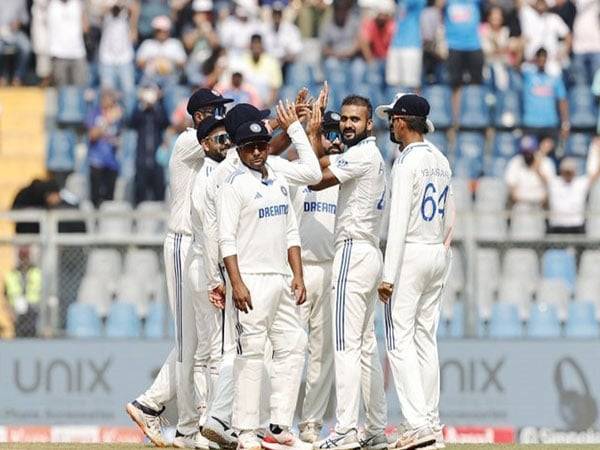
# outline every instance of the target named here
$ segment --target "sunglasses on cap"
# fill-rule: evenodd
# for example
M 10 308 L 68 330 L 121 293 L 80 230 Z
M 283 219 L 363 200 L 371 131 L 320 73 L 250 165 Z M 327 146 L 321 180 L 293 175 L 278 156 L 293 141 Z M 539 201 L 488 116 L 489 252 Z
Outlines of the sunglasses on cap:
M 217 118 L 223 118 L 225 115 L 226 107 L 222 104 L 217 104 L 219 105 L 214 105 L 199 109 L 198 111 L 204 114 L 211 115 Z
M 331 142 L 335 141 L 336 139 L 341 140 L 341 131 L 338 129 L 331 129 L 327 130 L 323 130 L 323 134 L 326 139 Z
M 228 133 L 224 132 L 206 138 L 207 140 L 211 140 L 213 143 L 222 145 L 227 144 L 231 142 L 231 140 Z
M 240 150 L 251 151 L 257 149 L 260 151 L 264 151 L 268 149 L 269 143 L 266 141 L 258 141 L 256 142 L 249 142 L 240 146 Z

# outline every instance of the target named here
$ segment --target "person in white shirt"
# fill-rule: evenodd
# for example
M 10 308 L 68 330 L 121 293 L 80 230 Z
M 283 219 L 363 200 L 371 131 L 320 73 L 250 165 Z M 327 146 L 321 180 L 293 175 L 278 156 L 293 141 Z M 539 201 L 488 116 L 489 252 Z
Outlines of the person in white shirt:
M 401 408 L 406 424 L 395 445 L 398 449 L 410 449 L 435 444 L 439 437 L 439 448 L 443 448 L 442 428 L 439 421 L 439 363 L 437 353 L 436 333 L 439 320 L 441 295 L 449 272 L 451 228 L 454 212 L 450 188 L 451 171 L 447 158 L 434 146 L 423 138 L 430 128 L 427 122 L 430 106 L 426 99 L 414 94 L 407 94 L 399 97 L 393 106 L 389 105 L 382 109 L 382 115 L 389 119 L 391 140 L 399 144 L 401 153 L 393 165 L 390 217 L 382 281 L 379 287 L 379 297 L 385 304 L 385 317 L 387 354 Z
M 250 39 L 253 34 L 264 32 L 264 25 L 254 17 L 253 11 L 246 6 L 238 4 L 231 7 L 231 14 L 223 20 L 218 23 L 218 32 L 220 43 L 227 51 L 230 61 L 235 61 L 243 55 L 250 45 Z
M 178 83 L 182 70 L 187 58 L 182 42 L 179 39 L 170 37 L 171 25 L 171 20 L 166 16 L 158 16 L 153 19 L 152 24 L 154 31 L 154 38 L 143 41 L 137 51 L 136 61 L 139 68 L 143 70 L 143 75 L 141 83 L 147 82 L 157 84 L 162 87 Z
M 284 19 L 285 9 L 285 4 L 280 1 L 274 1 L 271 7 L 271 23 L 265 32 L 265 45 L 267 52 L 278 60 L 282 68 L 283 78 L 286 79 L 287 68 L 294 63 L 302 51 L 303 47 L 300 31 L 296 25 L 288 20 Z
M 49 46 L 49 54 L 52 59 L 52 75 L 56 86 L 72 85 L 85 86 L 88 81 L 88 71 L 84 41 L 84 34 L 88 29 L 88 22 L 85 16 L 81 0 L 50 0 L 47 12 L 47 19 Z
M 387 448 L 388 443 L 384 431 L 387 419 L 387 409 L 383 387 L 383 375 L 374 332 L 374 319 L 378 282 L 381 275 L 382 257 L 379 247 L 379 234 L 385 205 L 386 183 L 385 164 L 373 136 L 372 107 L 368 99 L 354 94 L 343 99 L 340 115 L 340 127 L 343 143 L 349 148 L 342 154 L 322 157 L 323 180 L 310 188 L 317 191 L 341 184 L 336 212 L 335 243 L 331 300 L 333 317 L 335 385 L 337 402 L 335 430 L 325 439 L 314 444 L 316 448 L 352 449 L 362 447 L 377 449 Z M 357 436 L 361 390 L 366 412 L 365 435 Z
M 232 420 L 233 426 L 240 430 L 238 448 L 248 450 L 294 446 L 297 440 L 290 430 L 292 423 L 303 369 L 306 333 L 301 324 L 297 306 L 305 302 L 306 294 L 303 278 L 299 236 L 295 215 L 290 200 L 289 187 L 284 178 L 278 175 L 266 164 L 270 135 L 262 122 L 251 121 L 241 125 L 235 132 L 234 138 L 241 163 L 237 170 L 229 176 L 219 193 L 218 221 L 220 250 L 231 284 L 233 302 L 239 311 L 237 315 L 237 354 L 234 364 L 234 396 Z M 271 411 L 269 428 L 261 446 L 255 431 L 260 427 L 259 413 L 264 358 L 268 339 L 273 349 L 271 371 Z
M 577 12 L 573 26 L 573 51 L 572 66 L 570 72 L 577 85 L 588 85 L 592 84 L 594 75 L 600 68 L 600 3 L 595 0 L 576 0 L 575 4 Z
M 176 395 L 178 403 L 179 419 L 176 430 L 175 446 L 184 447 L 191 445 L 208 450 L 208 442 L 200 433 L 198 428 L 199 414 L 194 395 L 194 358 L 197 348 L 197 335 L 193 303 L 190 299 L 191 286 L 188 278 L 183 276 L 183 266 L 192 243 L 193 233 L 191 222 L 191 197 L 193 182 L 204 161 L 205 153 L 198 141 L 195 128 L 189 128 L 176 139 L 169 164 L 169 171 L 171 182 L 171 192 L 166 236 L 163 248 L 168 298 L 175 321 L 176 343 L 175 347 L 168 357 L 151 387 L 134 401 L 127 404 L 126 409 L 132 419 L 155 445 L 162 447 L 168 444 L 161 432 L 160 414 L 164 411 L 166 403 Z M 189 99 L 187 109 L 193 120 L 195 127 L 208 116 L 212 116 L 229 101 L 216 92 L 208 89 L 199 89 Z
M 332 269 L 334 254 L 334 231 L 339 187 L 335 186 L 319 191 L 314 191 L 306 186 L 300 186 L 292 189 L 293 204 L 297 215 L 302 247 L 303 270 L 307 292 L 307 302 L 302 306 L 303 320 L 308 331 L 308 353 L 305 394 L 299 426 L 301 441 L 313 443 L 319 439 L 325 413 L 333 385 L 333 344 L 330 300 Z M 313 147 L 319 157 L 341 154 L 345 148 L 342 143 L 339 125 L 340 117 L 339 113 L 332 111 L 326 111 L 322 121 L 317 113 L 311 119 L 309 125 L 309 133 Z

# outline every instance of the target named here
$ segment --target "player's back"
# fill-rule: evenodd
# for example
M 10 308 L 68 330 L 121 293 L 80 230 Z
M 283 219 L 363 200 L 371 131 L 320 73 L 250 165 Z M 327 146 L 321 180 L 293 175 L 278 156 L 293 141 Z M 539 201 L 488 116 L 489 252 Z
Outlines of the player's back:
M 413 175 L 412 182 L 412 195 L 406 242 L 412 242 L 432 244 L 443 243 L 445 235 L 445 226 L 446 206 L 450 191 L 451 170 L 447 158 L 432 144 L 428 142 L 420 142 L 408 145 L 394 164 L 395 166 L 406 165 Z M 394 177 L 392 182 L 398 182 L 398 177 Z

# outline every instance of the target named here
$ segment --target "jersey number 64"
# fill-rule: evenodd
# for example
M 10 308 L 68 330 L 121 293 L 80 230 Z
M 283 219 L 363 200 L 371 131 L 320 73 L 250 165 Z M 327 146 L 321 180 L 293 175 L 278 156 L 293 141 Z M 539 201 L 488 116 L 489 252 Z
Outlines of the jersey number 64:
M 438 197 L 436 202 L 434 196 L 437 192 L 433 183 L 428 183 L 425 188 L 421 205 L 421 214 L 424 221 L 432 221 L 437 213 L 443 217 L 445 213 L 445 206 L 449 188 L 449 186 L 446 186 Z

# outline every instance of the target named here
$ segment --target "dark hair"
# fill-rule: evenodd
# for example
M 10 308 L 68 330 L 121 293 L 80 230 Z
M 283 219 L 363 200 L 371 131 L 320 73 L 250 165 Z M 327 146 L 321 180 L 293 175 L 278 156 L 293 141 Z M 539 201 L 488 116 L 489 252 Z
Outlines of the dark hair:
M 261 34 L 256 33 L 251 35 L 250 42 L 258 41 L 262 43 L 263 39 Z
M 368 119 L 371 119 L 373 110 L 372 105 L 369 99 L 365 97 L 358 95 L 349 95 L 344 98 L 342 102 L 342 107 L 346 105 L 362 106 L 367 108 Z
M 409 129 L 421 134 L 427 134 L 429 130 L 426 121 L 426 117 L 414 116 L 402 116 L 402 120 L 404 120 L 407 125 Z
M 218 45 L 212 50 L 211 54 L 202 64 L 201 68 L 201 72 L 204 76 L 211 74 L 215 70 L 216 64 L 218 60 L 223 54 L 224 48 Z
M 548 52 L 547 51 L 544 47 L 541 47 L 536 51 L 535 56 L 536 58 L 539 57 L 543 56 L 546 57 L 548 56 Z

